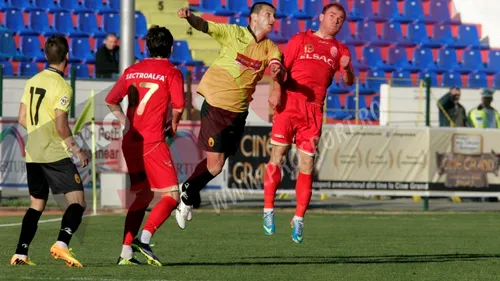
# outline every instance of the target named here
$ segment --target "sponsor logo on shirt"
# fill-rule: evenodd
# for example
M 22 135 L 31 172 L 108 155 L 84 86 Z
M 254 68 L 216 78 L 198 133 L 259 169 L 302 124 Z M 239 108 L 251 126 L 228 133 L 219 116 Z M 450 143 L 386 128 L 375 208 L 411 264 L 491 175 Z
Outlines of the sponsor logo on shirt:
M 63 96 L 60 100 L 60 105 L 63 106 L 67 106 L 69 102 L 69 98 L 67 96 Z
M 244 67 L 255 71 L 259 71 L 260 70 L 262 65 L 262 61 L 252 59 L 239 53 L 238 52 L 236 59 L 236 63 Z
M 134 73 L 131 73 L 127 74 L 126 79 L 147 79 L 158 80 L 164 82 L 166 77 L 167 76 L 153 73 L 145 73 L 138 72 Z
M 332 58 L 328 58 L 327 56 L 314 53 L 315 54 L 303 54 L 299 56 L 299 59 L 302 60 L 318 60 L 322 61 L 327 64 L 331 67 L 334 68 L 335 64 L 334 60 Z

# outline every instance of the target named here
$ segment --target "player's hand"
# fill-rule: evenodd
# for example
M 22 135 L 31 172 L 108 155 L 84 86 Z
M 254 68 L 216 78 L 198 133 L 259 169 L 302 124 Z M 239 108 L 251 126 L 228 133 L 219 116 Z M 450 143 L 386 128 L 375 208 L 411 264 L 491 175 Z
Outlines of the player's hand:
M 273 80 L 278 82 L 280 83 L 284 80 L 282 79 L 284 75 L 283 74 L 282 68 L 277 64 L 272 64 L 270 67 L 270 73 Z
M 191 10 L 190 12 L 189 8 L 185 7 L 186 8 L 182 8 L 178 10 L 177 15 L 179 18 L 183 18 L 186 19 L 190 17 L 191 15 Z
M 273 92 L 275 93 L 272 93 L 268 100 L 269 104 L 270 107 L 274 110 L 278 107 L 280 106 L 281 102 L 281 94 L 279 93 Z
M 349 56 L 343 55 L 340 59 L 340 65 L 343 69 L 347 69 L 349 66 L 351 58 Z
M 178 127 L 178 123 L 172 123 L 171 127 L 171 131 L 173 136 L 176 134 Z
M 79 150 L 76 154 L 76 155 L 78 158 L 82 166 L 80 167 L 82 168 L 86 167 L 88 164 L 89 160 L 87 155 L 81 150 Z

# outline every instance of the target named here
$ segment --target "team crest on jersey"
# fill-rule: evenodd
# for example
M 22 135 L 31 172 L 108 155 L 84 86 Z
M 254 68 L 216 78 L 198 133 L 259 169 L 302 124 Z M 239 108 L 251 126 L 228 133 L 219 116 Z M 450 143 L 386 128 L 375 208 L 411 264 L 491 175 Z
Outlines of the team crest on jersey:
M 81 183 L 81 180 L 78 174 L 75 173 L 74 176 L 75 182 L 79 184 Z
M 69 98 L 67 96 L 63 96 L 60 100 L 60 104 L 63 106 L 64 106 L 68 105 L 69 101 Z
M 211 147 L 213 147 L 215 143 L 214 139 L 211 137 L 208 139 L 208 145 Z
M 333 46 L 330 50 L 331 56 L 335 58 L 337 56 L 338 52 L 338 51 L 337 47 Z
M 307 44 L 305 45 L 304 46 L 304 51 L 307 55 L 307 53 L 312 53 L 314 50 L 314 46 L 311 44 Z

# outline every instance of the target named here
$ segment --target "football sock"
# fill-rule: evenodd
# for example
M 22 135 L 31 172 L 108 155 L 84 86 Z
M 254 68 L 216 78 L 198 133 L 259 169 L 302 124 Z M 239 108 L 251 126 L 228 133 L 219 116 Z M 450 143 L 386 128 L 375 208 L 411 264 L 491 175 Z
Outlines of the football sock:
M 149 193 L 145 195 L 141 196 L 139 193 L 130 207 L 127 213 L 126 220 L 125 218 L 124 234 L 123 245 L 131 245 L 134 239 L 137 235 L 145 215 L 146 210 L 153 198 L 153 193 Z
M 37 225 L 40 218 L 43 213 L 32 208 L 29 208 L 25 214 L 24 218 L 23 218 L 21 231 L 17 246 L 16 254 L 21 255 L 28 256 L 28 250 L 29 246 L 33 239 L 37 230 Z
M 148 244 L 150 243 L 150 240 L 152 236 L 152 233 L 147 230 L 143 230 L 141 233 L 140 238 L 141 243 Z
M 123 245 L 120 257 L 124 259 L 129 260 L 133 257 L 133 251 L 131 246 L 129 245 Z
M 303 218 L 305 214 L 309 204 L 311 198 L 312 192 L 312 174 L 304 174 L 299 172 L 299 174 L 296 183 L 296 203 L 297 201 L 295 216 Z
M 164 196 L 156 205 L 152 210 L 144 226 L 143 232 L 141 233 L 141 242 L 148 244 L 149 240 L 147 236 L 144 232 L 148 231 L 150 234 L 149 238 L 154 234 L 157 229 L 161 227 L 161 226 L 167 219 L 170 215 L 173 210 L 177 207 L 178 203 L 173 197 L 169 196 Z
M 75 203 L 70 205 L 69 205 L 64 214 L 62 220 L 61 225 L 61 229 L 57 240 L 64 243 L 68 246 L 73 234 L 77 231 L 78 228 L 81 223 L 83 214 L 86 209 L 79 204 Z
M 216 177 L 208 171 L 207 164 L 207 160 L 206 158 L 200 162 L 195 169 L 193 173 L 183 185 L 183 190 L 185 187 L 186 191 L 187 197 L 182 197 L 183 203 L 190 206 L 199 204 L 198 199 L 200 191 L 213 179 Z M 199 206 L 195 206 L 196 209 Z
M 68 249 L 68 245 L 64 242 L 60 241 L 57 241 L 56 244 L 57 245 L 62 248 L 67 249 Z
M 280 183 L 281 179 L 281 167 L 272 163 L 269 163 L 266 168 L 264 180 L 264 209 L 270 209 L 274 208 L 274 202 L 276 191 Z

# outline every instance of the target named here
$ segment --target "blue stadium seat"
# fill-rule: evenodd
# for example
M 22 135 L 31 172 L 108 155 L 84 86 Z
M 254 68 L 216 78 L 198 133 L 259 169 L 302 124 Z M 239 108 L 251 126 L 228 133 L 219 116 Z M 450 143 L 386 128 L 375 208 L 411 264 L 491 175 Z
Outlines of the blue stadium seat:
M 393 66 L 398 69 L 402 70 L 406 70 L 412 72 L 416 72 L 420 70 L 421 69 L 415 66 L 410 63 L 408 58 L 406 49 L 403 47 L 399 47 L 395 46 L 388 49 L 387 63 Z
M 429 14 L 425 18 L 426 22 L 431 23 L 438 23 L 459 24 L 460 22 L 461 21 L 451 19 L 450 17 L 450 13 L 448 5 L 449 0 L 430 0 L 429 10 Z
M 2 61 L 4 62 L 0 62 L 0 68 L 4 69 L 3 70 L 3 76 L 14 76 L 13 69 L 13 67 L 11 63 L 7 61 Z
M 379 6 L 378 13 L 377 13 L 379 17 L 396 22 L 410 22 L 411 20 L 399 13 L 399 11 L 397 5 L 397 0 L 385 0 L 383 1 L 379 1 Z
M 292 17 L 296 19 L 309 19 L 314 17 L 314 15 L 309 15 L 304 11 L 298 8 L 298 0 L 278 0 L 278 9 L 289 17 Z
M 279 2 L 277 8 L 275 15 L 275 18 L 287 18 L 289 16 L 280 9 L 279 8 Z M 274 5 L 274 4 L 272 0 L 253 0 L 252 3 L 254 4 L 258 2 L 266 2 Z
M 270 39 L 275 43 L 278 44 L 284 43 L 288 42 L 290 38 L 287 38 L 282 35 L 280 31 L 277 31 L 275 30 L 271 32 L 266 36 Z
M 120 28 L 120 14 L 116 13 L 109 13 L 103 15 L 103 28 L 106 33 L 114 33 L 118 36 L 119 36 Z
M 374 93 L 379 93 L 380 91 L 380 86 L 383 84 L 387 84 L 387 80 L 384 71 L 376 69 L 369 69 L 367 73 L 367 77 L 366 82 L 367 88 L 371 89 Z
M 441 72 L 447 70 L 439 70 L 435 62 L 432 51 L 430 48 L 425 48 L 421 47 L 415 49 L 413 55 L 413 65 L 418 68 L 419 68 L 424 71 L 428 70 Z
M 379 120 L 380 110 L 380 97 L 378 94 L 377 96 L 373 96 L 372 99 L 371 104 L 368 106 L 370 110 L 370 119 L 375 121 Z
M 248 25 L 248 21 L 247 18 L 242 16 L 243 17 L 229 17 L 228 23 L 231 24 L 236 24 L 240 26 L 246 27 Z
M 38 69 L 37 64 L 34 62 L 21 62 L 19 69 L 19 76 L 28 77 L 34 76 L 35 75 L 39 72 Z
M 475 49 L 470 49 L 472 50 L 467 50 L 463 52 L 462 59 L 462 67 L 466 69 L 470 72 L 479 71 L 484 71 L 486 70 L 485 65 L 482 61 L 482 58 L 479 50 Z
M 23 36 L 21 39 L 21 50 L 24 55 L 31 58 L 36 62 L 41 62 L 46 61 L 45 56 L 45 55 L 42 51 L 40 41 L 38 36 Z
M 354 69 L 360 70 L 361 71 L 365 71 L 369 69 L 369 67 L 366 63 L 366 62 L 361 60 L 358 58 L 357 57 L 356 51 L 353 45 L 348 45 L 351 57 L 351 63 Z
M 27 35 L 37 35 L 37 32 L 34 31 L 27 27 L 24 22 L 24 16 L 22 11 L 14 9 L 10 9 L 5 11 L 5 27 L 9 29 L 14 31 L 16 34 L 24 36 Z
M 487 65 L 485 70 L 488 74 L 492 74 L 498 72 L 500 72 L 500 50 L 490 50 L 488 54 L 488 58 Z
M 490 48 L 486 45 L 481 45 L 481 44 L 478 31 L 476 26 L 472 25 L 460 25 L 458 31 L 458 42 L 470 48 L 477 49 L 487 49 Z
M 449 48 L 444 48 L 446 49 L 441 49 L 439 50 L 437 62 L 438 68 L 445 70 L 451 71 L 452 70 L 456 71 L 460 73 L 468 73 L 471 71 L 469 70 L 464 68 L 458 63 L 457 56 L 455 49 Z
M 308 19 L 310 20 L 306 20 L 306 30 L 312 30 L 317 31 L 319 27 L 319 20 L 317 19 Z M 337 33 L 336 39 L 340 41 L 340 40 Z
M 89 37 L 86 33 L 81 31 L 78 27 L 74 27 L 71 14 L 67 12 L 60 12 L 54 14 L 54 27 L 56 31 L 66 35 L 66 36 L 71 37 Z
M 462 87 L 462 82 L 460 74 L 456 72 L 452 71 L 443 73 L 441 86 L 446 87 Z
M 395 70 L 395 67 L 391 65 L 386 64 L 382 59 L 380 50 L 378 47 L 372 46 L 367 46 L 363 47 L 363 55 L 366 62 L 370 67 L 375 68 L 381 69 L 387 71 L 391 71 L 391 72 Z
M 493 88 L 496 89 L 500 89 L 500 72 L 496 74 L 495 73 L 493 80 Z
M 349 24 L 345 23 L 342 27 L 338 34 L 336 35 L 336 39 L 346 44 L 347 45 L 361 46 L 366 44 L 366 42 L 361 39 L 357 35 L 353 35 L 350 30 Z M 318 22 L 318 27 L 319 25 L 319 20 Z
M 59 0 L 59 2 L 62 8 L 74 14 L 83 13 L 89 13 L 93 12 L 92 10 L 87 8 L 79 3 L 79 1 L 71 0 Z
M 185 66 L 177 66 L 177 67 L 181 72 L 184 79 L 185 80 L 187 80 L 188 75 L 188 71 L 189 71 L 187 67 Z
M 17 61 L 28 61 L 30 58 L 23 55 L 17 48 L 14 40 L 11 33 L 7 32 L 3 32 L 3 34 L 0 34 L 0 56 Z
M 118 13 L 121 11 L 117 10 L 116 10 L 110 7 L 109 2 L 105 4 L 104 4 L 102 0 L 85 0 L 84 3 L 85 7 L 91 10 L 95 11 L 99 14 L 112 13 Z
M 441 45 L 447 47 L 455 48 L 459 49 L 467 47 L 467 45 L 460 42 L 455 38 L 453 37 L 450 25 L 446 24 L 435 24 L 433 30 L 433 36 L 432 34 L 433 39 Z
M 135 14 L 135 36 L 140 38 L 145 39 L 148 29 L 148 28 L 145 16 L 140 11 L 136 11 Z
M 178 63 L 188 65 L 196 65 L 203 64 L 203 62 L 193 60 L 191 54 L 187 41 L 180 40 L 174 42 L 173 52 L 171 57 L 171 61 L 174 63 Z
M 16 9 L 14 8 L 16 7 L 12 6 L 5 1 L 0 1 L 0 12 L 3 12 L 8 9 Z
M 311 17 L 312 18 L 318 17 L 318 15 L 320 15 L 323 9 L 323 1 L 319 0 L 308 0 L 304 1 L 304 7 L 305 13 Z
M 108 0 L 109 5 L 110 3 L 111 8 L 115 10 L 120 11 L 120 1 L 122 0 Z
M 388 20 L 374 14 L 372 5 L 372 1 L 366 0 L 354 0 L 352 10 L 353 13 L 371 21 L 383 21 Z
M 300 32 L 298 20 L 294 18 L 289 18 L 291 19 L 282 19 L 280 23 L 280 32 L 282 36 L 288 40 L 294 35 Z
M 36 6 L 48 12 L 55 13 L 63 11 L 66 11 L 66 9 L 62 8 L 59 3 L 60 2 L 55 2 L 52 0 L 36 0 Z
M 431 87 L 437 87 L 438 85 L 437 73 L 433 71 L 423 71 L 419 73 L 419 78 L 420 80 L 424 80 L 429 77 L 431 81 Z
M 327 94 L 326 101 L 326 108 L 327 106 L 326 115 L 327 117 L 332 118 L 339 120 L 347 119 L 352 119 L 352 115 L 346 111 L 342 109 L 339 96 L 335 94 Z
M 409 87 L 413 86 L 413 81 L 412 83 L 410 72 L 404 70 L 402 71 L 396 71 L 392 72 L 391 77 L 391 85 L 394 86 L 402 86 Z
M 50 37 L 57 32 L 51 27 L 51 24 L 49 24 L 47 13 L 39 11 L 35 11 L 35 12 L 30 13 L 29 22 L 32 29 L 33 30 L 40 34 L 41 34 L 46 37 Z
M 7 3 L 8 6 L 10 3 L 10 6 L 15 7 L 25 12 L 30 12 L 39 10 L 42 11 L 44 10 L 38 7 L 30 1 L 28 0 L 8 0 Z
M 140 49 L 139 41 L 138 40 L 134 40 L 134 55 L 136 59 L 140 60 L 140 61 L 144 59 L 144 56 Z
M 384 23 L 383 27 L 382 36 L 382 40 L 389 42 L 395 43 L 395 45 L 400 46 L 408 47 L 411 46 L 415 46 L 415 44 L 405 37 L 403 35 L 401 27 L 401 24 L 397 22 L 386 22 L 388 23 Z
M 343 83 L 338 83 L 334 80 L 336 79 L 332 79 L 332 83 L 330 85 L 327 89 L 327 93 L 336 94 L 345 94 L 350 92 L 350 90 L 349 88 L 344 86 Z
M 77 61 L 77 62 L 81 61 L 85 63 L 95 63 L 95 56 L 91 51 L 90 43 L 88 38 L 72 38 L 71 43 L 70 62 Z
M 69 66 L 69 69 L 75 68 L 76 79 L 77 78 L 90 78 L 88 65 L 86 64 L 78 64 L 78 63 Z
M 371 45 L 378 46 L 387 46 L 391 44 L 391 42 L 386 41 L 380 38 L 377 34 L 376 29 L 375 22 L 371 21 L 361 21 L 357 23 L 357 34 L 359 39 L 362 40 Z
M 467 87 L 470 88 L 486 88 L 488 87 L 487 76 L 484 72 L 477 71 L 475 72 L 471 72 L 468 76 L 467 83 Z
M 369 120 L 368 115 L 369 117 L 369 111 L 367 108 L 366 101 L 364 96 L 360 96 L 356 97 L 355 95 L 350 95 L 346 97 L 346 102 L 345 109 L 354 119 L 356 115 L 356 111 L 357 111 L 357 115 L 359 119 L 364 120 Z M 358 103 L 356 106 L 356 102 Z
M 218 16 L 230 16 L 234 14 L 235 13 L 227 8 L 227 7 L 223 6 L 220 0 L 200 0 L 199 9 L 200 11 L 204 12 L 211 13 Z
M 82 14 L 78 14 L 78 23 L 81 30 L 83 32 L 93 37 L 101 37 L 106 36 L 106 32 L 105 32 L 98 27 L 96 15 L 93 13 L 80 13 Z
M 200 81 L 203 76 L 208 69 L 208 67 L 204 65 L 198 65 L 194 67 L 193 75 L 192 79 L 194 80 L 192 81 Z
M 227 1 L 228 3 L 228 9 L 232 11 L 233 13 L 238 15 L 241 17 L 248 17 L 250 13 L 250 10 L 248 6 L 247 0 L 230 0 L 232 1 Z
M 420 22 L 421 23 L 413 23 L 408 25 L 408 39 L 413 43 L 420 46 L 428 48 L 441 48 L 441 43 L 437 42 L 429 37 L 427 31 L 426 26 L 424 23 Z
M 404 5 L 403 14 L 406 18 L 413 22 L 414 21 L 422 21 L 426 18 L 425 17 L 423 10 L 422 1 L 420 0 L 406 0 L 408 1 L 404 1 Z

